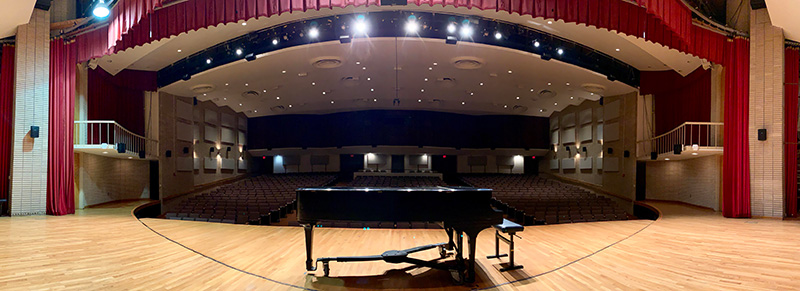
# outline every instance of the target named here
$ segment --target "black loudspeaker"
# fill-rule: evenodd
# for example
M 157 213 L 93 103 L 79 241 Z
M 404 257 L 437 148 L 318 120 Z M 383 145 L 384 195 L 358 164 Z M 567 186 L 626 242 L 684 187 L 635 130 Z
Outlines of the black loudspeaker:
M 143 149 L 142 151 L 139 151 L 139 155 L 137 156 L 141 159 L 144 159 L 146 157 L 146 153 Z
M 381 0 L 380 2 L 382 7 L 383 6 L 396 5 L 403 6 L 407 5 L 407 0 Z
M 126 144 L 124 143 L 118 143 L 117 146 L 117 152 L 120 153 L 125 153 L 126 151 Z
M 251 61 L 255 61 L 257 58 L 255 54 L 251 53 L 250 53 L 246 55 L 245 58 L 248 62 Z
M 33 138 L 38 138 L 39 136 L 39 126 L 31 126 L 30 131 L 30 137 Z
M 657 160 L 658 156 L 659 155 L 655 152 L 651 152 L 650 155 L 650 159 L 653 160 Z
M 198 103 L 198 101 L 196 97 L 193 97 L 193 105 L 197 105 Z
M 167 150 L 165 153 L 165 156 L 168 158 L 172 156 L 172 154 L 171 150 Z
M 673 147 L 673 153 L 676 155 L 680 155 L 682 151 L 682 145 L 678 144 L 674 144 Z
M 766 141 L 767 139 L 767 129 L 758 129 L 757 132 L 757 136 L 759 141 Z
M 188 154 L 189 152 L 189 148 L 187 147 L 183 147 L 183 152 L 184 154 Z
M 229 146 L 226 148 L 226 151 L 229 151 L 227 152 L 231 151 L 232 148 Z
M 242 151 L 246 151 L 247 150 L 247 146 L 245 145 L 242 146 Z
M 613 148 L 608 148 L 607 150 L 608 154 L 613 154 Z
M 750 1 L 751 9 L 756 10 L 760 9 L 767 8 L 765 0 L 752 0 Z
M 185 81 L 189 81 L 191 79 L 191 75 L 187 74 L 185 74 L 182 76 L 182 80 Z
M 582 147 L 582 151 L 585 152 L 587 152 L 587 147 L 583 146 L 585 147 Z
M 604 97 L 602 97 L 599 99 L 599 103 L 600 105 L 604 105 Z
M 623 154 L 624 157 L 626 158 L 630 157 L 630 152 L 629 150 L 625 150 Z

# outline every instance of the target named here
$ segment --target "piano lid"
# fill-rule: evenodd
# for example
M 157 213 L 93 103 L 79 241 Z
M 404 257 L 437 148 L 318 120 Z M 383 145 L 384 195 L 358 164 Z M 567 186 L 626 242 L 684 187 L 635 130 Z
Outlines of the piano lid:
M 492 189 L 465 187 L 456 186 L 452 187 L 445 187 L 439 186 L 437 187 L 322 187 L 302 188 L 298 188 L 297 191 L 308 191 L 315 192 L 319 191 L 324 192 L 324 191 L 349 192 L 400 192 L 404 191 L 411 192 L 459 192 L 492 191 Z

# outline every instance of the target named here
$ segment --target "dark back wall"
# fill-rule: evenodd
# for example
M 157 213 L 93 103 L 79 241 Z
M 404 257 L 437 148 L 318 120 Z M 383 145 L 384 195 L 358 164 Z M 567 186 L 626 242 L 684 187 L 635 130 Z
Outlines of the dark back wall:
M 252 118 L 248 120 L 248 139 L 251 149 L 298 147 L 323 147 L 381 145 L 452 147 L 459 148 L 532 148 L 547 149 L 549 144 L 549 118 L 512 115 L 489 115 L 479 116 L 427 111 L 393 110 L 369 110 L 318 115 L 282 115 Z

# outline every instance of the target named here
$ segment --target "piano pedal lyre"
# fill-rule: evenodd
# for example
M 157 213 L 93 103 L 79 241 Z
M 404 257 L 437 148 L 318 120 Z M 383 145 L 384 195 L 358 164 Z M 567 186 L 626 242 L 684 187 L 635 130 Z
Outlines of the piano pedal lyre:
M 323 269 L 324 275 L 325 277 L 329 277 L 330 270 L 329 261 L 323 261 Z

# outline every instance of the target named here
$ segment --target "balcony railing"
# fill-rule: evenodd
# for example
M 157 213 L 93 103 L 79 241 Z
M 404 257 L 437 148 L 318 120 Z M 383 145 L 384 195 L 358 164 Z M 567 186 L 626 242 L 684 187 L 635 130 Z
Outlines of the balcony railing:
M 106 146 L 109 148 L 118 149 L 123 143 L 125 146 L 125 153 L 136 156 L 140 156 L 140 152 L 144 152 L 146 157 L 157 157 L 158 149 L 158 141 L 154 139 L 150 139 L 134 133 L 123 127 L 114 121 L 102 120 L 98 121 L 74 121 L 74 127 L 75 133 L 73 142 L 75 146 L 93 147 L 96 146 L 101 147 Z
M 673 152 L 675 145 L 681 145 L 681 151 L 689 149 L 696 145 L 703 149 L 721 149 L 723 146 L 723 123 L 719 122 L 685 122 L 669 132 L 647 140 L 638 141 L 637 146 L 638 156 L 647 156 L 654 152 L 659 155 Z

